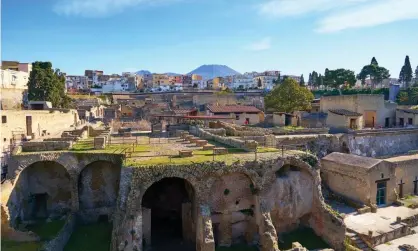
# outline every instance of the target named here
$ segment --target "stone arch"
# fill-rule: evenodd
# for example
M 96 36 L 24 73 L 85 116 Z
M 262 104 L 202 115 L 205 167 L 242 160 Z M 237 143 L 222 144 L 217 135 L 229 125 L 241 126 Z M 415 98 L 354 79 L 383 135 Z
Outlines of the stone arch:
M 28 220 L 37 218 L 60 217 L 70 211 L 73 205 L 72 197 L 72 177 L 67 168 L 58 161 L 42 160 L 28 162 L 28 165 L 21 165 L 21 170 L 16 177 L 13 189 L 8 202 L 9 209 L 12 203 L 21 208 L 19 217 L 23 220 Z M 13 213 L 11 213 L 12 218 L 18 218 L 12 216 Z
M 121 166 L 114 163 L 114 162 L 106 160 L 96 160 L 88 162 L 79 172 L 78 179 L 78 187 L 79 207 L 81 211 L 86 211 L 93 210 L 93 215 L 97 216 L 101 211 L 105 214 L 110 214 L 115 209 L 117 202 L 120 184 Z
M 311 224 L 312 216 L 317 210 L 318 203 L 321 199 L 319 187 L 320 186 L 319 167 L 319 163 L 312 162 L 313 166 L 305 162 L 305 157 L 302 158 L 288 157 L 265 173 L 263 179 L 263 190 L 260 196 L 260 200 L 266 210 L 270 212 L 272 222 L 276 231 L 279 235 L 304 227 L 311 228 Z
M 156 178 L 153 183 L 147 183 L 144 187 L 144 192 L 141 198 L 142 218 L 143 245 L 163 250 L 174 248 L 188 249 L 193 248 L 196 237 L 196 193 L 194 185 L 186 179 L 181 177 L 169 176 Z

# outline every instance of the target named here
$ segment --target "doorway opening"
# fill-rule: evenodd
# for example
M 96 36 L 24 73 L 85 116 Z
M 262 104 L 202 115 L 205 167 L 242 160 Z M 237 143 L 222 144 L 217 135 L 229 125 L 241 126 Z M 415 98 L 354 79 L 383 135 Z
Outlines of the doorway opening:
M 380 181 L 382 182 L 377 182 L 377 188 L 376 201 L 376 205 L 379 206 L 384 206 L 386 203 L 386 192 L 387 182 L 385 181 Z
M 193 235 L 195 236 L 193 228 L 194 222 L 193 208 L 194 190 L 190 183 L 183 179 L 179 178 L 165 178 L 153 184 L 153 185 L 146 190 L 142 200 L 142 209 L 150 209 L 150 226 L 143 226 L 144 232 L 144 245 L 148 245 L 145 248 L 151 244 L 153 251 L 157 250 L 180 250 L 191 251 L 195 250 Z M 145 218 L 143 224 L 148 221 Z M 150 240 L 146 237 L 150 235 Z
M 38 194 L 35 194 L 31 195 L 32 209 L 32 216 L 33 218 L 40 219 L 47 218 L 48 214 L 47 208 L 48 194 L 46 193 L 42 193 Z

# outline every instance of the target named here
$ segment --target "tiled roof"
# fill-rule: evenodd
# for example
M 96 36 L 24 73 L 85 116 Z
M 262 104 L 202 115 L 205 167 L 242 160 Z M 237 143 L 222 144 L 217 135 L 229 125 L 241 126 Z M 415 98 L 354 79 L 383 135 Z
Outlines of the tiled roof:
M 197 109 L 173 109 L 174 114 L 185 114 L 197 111 Z
M 401 111 L 407 113 L 418 114 L 418 110 L 410 109 L 398 109 L 396 110 Z
M 259 109 L 253 106 L 233 105 L 222 106 L 212 105 L 208 105 L 207 107 L 211 112 L 216 113 L 236 113 L 234 112 L 243 113 L 256 113 L 261 112 Z
M 343 109 L 330 109 L 329 112 L 340 115 L 349 116 L 362 116 L 362 114 L 360 113 L 354 112 L 349 110 Z
M 366 157 L 354 155 L 352 154 L 347 154 L 336 152 L 334 152 L 322 158 L 321 161 L 328 161 L 336 163 L 341 164 L 367 169 L 371 168 L 377 165 L 382 162 L 383 162 L 383 160 Z

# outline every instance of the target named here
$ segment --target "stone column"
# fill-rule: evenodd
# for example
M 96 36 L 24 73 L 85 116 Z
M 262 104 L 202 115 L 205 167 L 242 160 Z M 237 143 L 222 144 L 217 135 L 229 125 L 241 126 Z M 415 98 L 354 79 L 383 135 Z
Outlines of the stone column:
M 200 205 L 198 211 L 197 216 L 196 239 L 196 251 L 215 251 L 215 243 L 213 233 L 210 209 L 208 205 Z
M 255 212 L 256 220 L 258 227 L 260 238 L 260 251 L 279 251 L 278 244 L 278 240 L 277 233 L 271 219 L 270 213 L 269 211 L 260 199 L 259 196 L 255 196 Z
M 72 174 L 71 176 L 70 174 L 71 188 L 71 210 L 72 212 L 76 212 L 79 211 L 79 201 L 78 184 L 79 174 Z
M 151 245 L 151 209 L 143 207 L 142 210 L 142 222 L 143 238 L 144 246 L 146 247 L 150 247 Z
M 139 251 L 143 250 L 143 222 L 142 211 L 141 207 L 138 211 L 138 212 L 133 221 L 132 228 L 133 229 L 128 229 L 126 230 L 127 232 L 128 230 L 132 237 L 132 250 L 139 250 Z M 126 249 L 129 250 L 131 249 Z
M 219 227 L 219 246 L 221 246 L 230 247 L 232 243 L 232 215 L 230 212 L 226 212 L 221 215 L 221 217 Z

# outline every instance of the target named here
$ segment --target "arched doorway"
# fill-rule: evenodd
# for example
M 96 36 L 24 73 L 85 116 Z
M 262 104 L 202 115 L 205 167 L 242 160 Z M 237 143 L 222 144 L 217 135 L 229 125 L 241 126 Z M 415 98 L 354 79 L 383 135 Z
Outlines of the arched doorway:
M 146 191 L 142 199 L 143 219 L 143 243 L 146 248 L 152 246 L 152 250 L 182 250 L 186 251 L 191 250 L 195 250 L 194 241 L 195 243 L 195 230 L 194 197 L 194 190 L 191 184 L 183 178 L 164 178 L 163 179 L 151 185 Z
M 79 193 L 79 204 L 80 210 L 85 210 L 103 208 L 109 208 L 111 209 L 116 207 L 119 189 L 121 168 L 120 166 L 108 161 L 96 161 L 86 166 L 79 175 L 78 185 Z
M 58 218 L 70 211 L 71 211 L 71 181 L 70 176 L 64 166 L 56 162 L 50 161 L 41 161 L 32 164 L 24 169 L 20 174 L 13 192 L 14 192 L 20 202 L 21 207 L 21 213 L 20 217 L 24 220 L 29 220 L 47 218 Z

